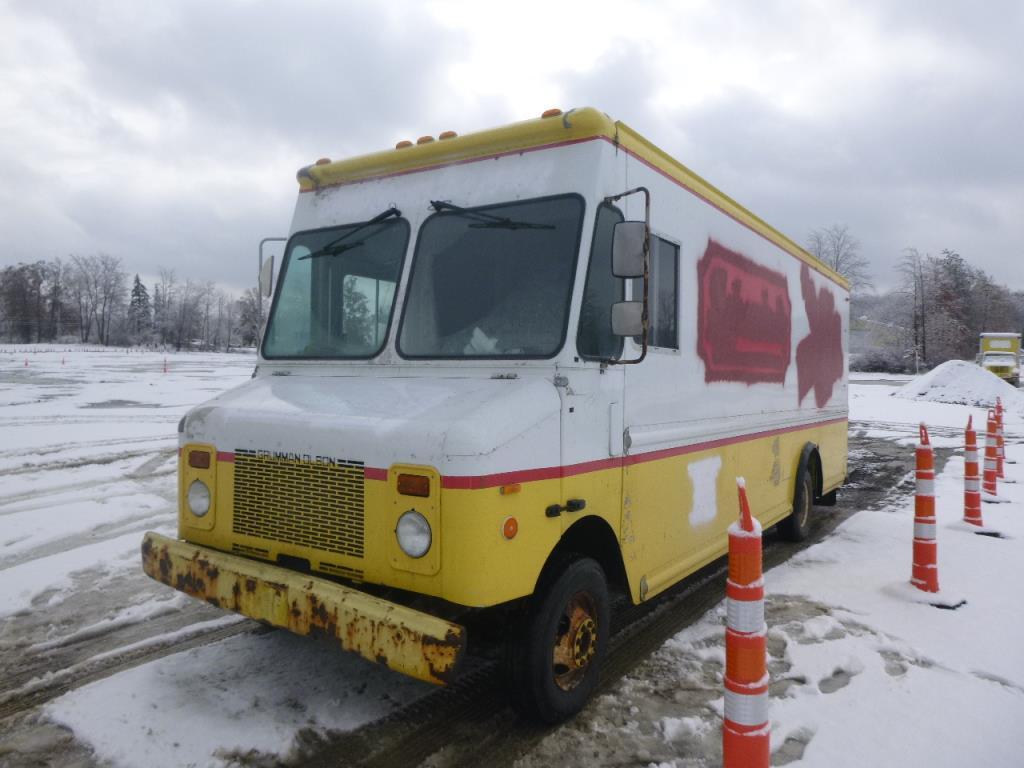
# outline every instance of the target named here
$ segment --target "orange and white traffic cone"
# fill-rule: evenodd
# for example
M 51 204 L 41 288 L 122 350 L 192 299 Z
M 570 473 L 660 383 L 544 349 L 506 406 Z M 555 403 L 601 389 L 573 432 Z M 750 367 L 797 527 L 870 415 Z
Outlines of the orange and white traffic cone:
M 985 495 L 997 496 L 997 464 L 998 458 L 997 437 L 994 411 L 989 410 L 987 416 L 985 452 L 982 489 Z
M 766 664 L 766 626 L 764 616 L 764 587 L 762 573 L 762 533 L 760 523 L 751 516 L 743 479 L 737 478 L 740 512 L 740 520 L 729 527 L 729 570 L 726 588 L 727 605 L 725 692 L 723 732 L 723 768 L 768 768 L 770 761 L 770 724 L 768 714 L 768 693 L 769 681 Z
M 916 481 L 912 576 L 911 583 L 919 589 L 926 592 L 938 592 L 937 544 L 935 538 L 936 522 L 935 518 L 934 471 L 934 452 L 930 443 L 926 426 L 922 423 L 920 427 L 920 442 L 916 449 Z
M 1002 441 L 1001 443 L 1002 449 L 1001 456 L 1004 464 L 1017 464 L 1016 460 L 1006 457 L 1005 450 L 1005 444 L 1004 419 L 1005 409 L 1002 407 L 1001 398 L 997 398 L 997 424 L 1000 437 Z
M 997 397 L 995 410 L 996 428 L 997 458 L 997 476 L 1000 480 L 1005 478 L 1004 470 L 1005 448 L 1005 444 L 1003 430 L 1003 411 L 1001 403 L 1001 398 Z
M 963 518 L 964 522 L 978 526 L 983 526 L 981 506 L 980 482 L 976 433 L 972 425 L 973 416 L 969 416 L 969 420 L 966 428 L 965 443 L 964 496 L 964 511 Z

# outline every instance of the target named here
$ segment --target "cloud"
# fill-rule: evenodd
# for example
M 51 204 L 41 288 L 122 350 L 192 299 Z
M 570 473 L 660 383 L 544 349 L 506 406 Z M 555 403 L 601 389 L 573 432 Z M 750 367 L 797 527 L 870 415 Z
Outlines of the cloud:
M 296 191 L 294 170 L 320 156 L 343 157 L 386 148 L 397 140 L 453 128 L 461 133 L 533 116 L 548 106 L 595 106 L 626 122 L 798 241 L 812 228 L 847 222 L 871 257 L 879 286 L 885 288 L 904 246 L 934 252 L 948 246 L 1015 287 L 1024 283 L 1019 244 L 1024 240 L 1024 155 L 1017 146 L 1024 104 L 1017 96 L 1024 63 L 1018 35 L 1024 23 L 1024 5 L 1008 0 L 986 3 L 782 1 L 732 5 L 699 0 L 622 5 L 603 0 L 578 5 L 523 0 L 513 8 L 460 0 L 381 4 L 317 0 L 283 3 L 238 0 L 159 3 L 19 0 L 0 6 L 0 173 L 0 234 L 4 262 L 100 251 L 122 256 L 128 269 L 154 274 L 160 266 L 175 266 L 179 274 L 242 287 L 253 279 L 256 242 L 287 230 Z
M 15 259 L 50 258 L 74 251 L 103 250 L 123 257 L 129 268 L 154 273 L 161 264 L 237 286 L 249 283 L 257 240 L 286 231 L 296 191 L 295 170 L 322 155 L 345 156 L 387 147 L 439 97 L 443 61 L 434 48 L 458 47 L 459 32 L 437 28 L 432 19 L 410 7 L 399 12 L 357 3 L 314 3 L 279 5 L 246 2 L 210 3 L 192 1 L 168 5 L 107 2 L 97 8 L 74 2 L 16 5 L 6 18 L 8 53 L 0 61 L 0 83 L 11 88 L 13 103 L 2 105 L 7 138 L 0 152 L 0 173 L 20 183 L 1 197 L 7 204 L 0 231 Z M 46 222 L 46 232 L 32 232 L 27 222 Z

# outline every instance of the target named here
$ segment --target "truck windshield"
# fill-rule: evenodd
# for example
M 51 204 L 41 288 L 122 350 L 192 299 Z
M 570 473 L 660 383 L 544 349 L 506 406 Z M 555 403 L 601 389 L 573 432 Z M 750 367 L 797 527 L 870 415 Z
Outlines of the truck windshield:
M 426 220 L 420 231 L 399 338 L 399 351 L 407 358 L 545 358 L 553 355 L 563 346 L 580 237 L 584 204 L 575 194 L 468 209 L 436 202 L 439 212 Z
M 1013 366 L 1017 364 L 1017 356 L 1009 353 L 986 353 L 984 356 L 984 362 L 990 365 L 1009 366 Z
M 282 273 L 263 344 L 265 358 L 369 358 L 378 354 L 385 342 L 394 304 L 395 293 L 409 236 L 409 224 L 390 209 L 369 222 L 296 233 L 289 241 L 282 266 Z

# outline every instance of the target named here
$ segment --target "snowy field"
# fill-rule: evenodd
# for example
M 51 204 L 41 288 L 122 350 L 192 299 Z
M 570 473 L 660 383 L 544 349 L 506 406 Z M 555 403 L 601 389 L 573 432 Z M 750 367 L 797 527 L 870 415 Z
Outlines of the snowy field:
M 176 423 L 189 407 L 249 378 L 256 359 L 252 355 L 172 354 L 51 347 L 0 347 L 0 751 L 0 764 L 162 766 L 246 764 L 257 754 L 287 759 L 306 739 L 375 720 L 434 690 L 323 645 L 213 610 L 152 582 L 140 572 L 138 546 L 144 529 L 174 535 Z M 959 447 L 968 413 L 983 426 L 983 408 L 930 400 L 940 385 L 975 404 L 998 391 L 1008 406 L 1008 481 L 998 491 L 1006 503 L 984 505 L 985 526 L 1002 538 L 979 536 L 961 523 L 963 460 L 954 454 L 937 481 L 940 601 L 966 603 L 956 610 L 936 609 L 909 586 L 914 499 L 897 493 L 886 507 L 853 515 L 828 538 L 767 573 L 773 763 L 809 766 L 1022 766 L 1017 736 L 1024 716 L 1024 608 L 1018 588 L 1024 571 L 1024 399 L 990 381 L 948 374 L 944 381 L 857 374 L 851 386 L 851 431 L 913 448 L 919 420 L 926 420 L 938 447 Z M 678 635 L 572 722 L 553 732 L 518 762 L 523 767 L 555 764 L 625 765 L 704 766 L 719 763 L 724 606 L 719 606 Z

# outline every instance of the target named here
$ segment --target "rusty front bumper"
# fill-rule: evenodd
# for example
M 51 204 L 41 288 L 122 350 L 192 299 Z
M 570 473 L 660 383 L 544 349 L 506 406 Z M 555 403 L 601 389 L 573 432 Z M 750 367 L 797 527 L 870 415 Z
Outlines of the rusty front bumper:
M 142 542 L 143 569 L 150 577 L 206 602 L 302 635 L 320 635 L 336 639 L 344 649 L 418 679 L 437 684 L 449 684 L 465 649 L 465 628 L 436 617 L 389 602 L 327 580 L 213 550 L 148 532 Z

